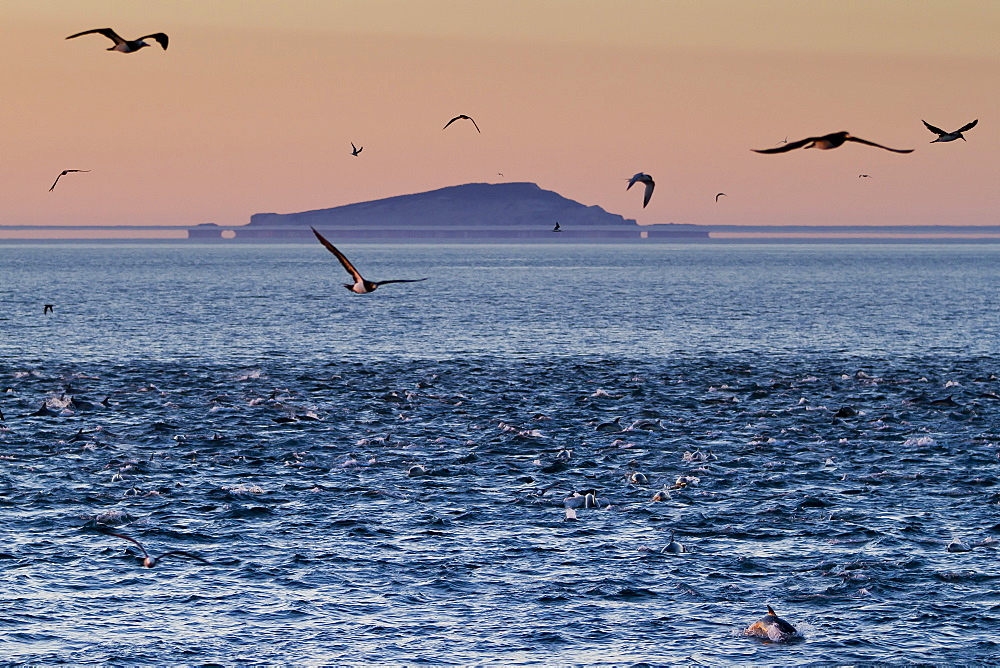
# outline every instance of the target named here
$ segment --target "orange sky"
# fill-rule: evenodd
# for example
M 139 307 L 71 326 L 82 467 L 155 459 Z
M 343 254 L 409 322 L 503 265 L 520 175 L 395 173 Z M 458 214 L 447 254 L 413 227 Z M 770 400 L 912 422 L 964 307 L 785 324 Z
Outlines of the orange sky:
M 798 224 L 1000 224 L 1000 118 L 1000 2 L 939 0 L 771 0 L 714 0 L 598 2 L 583 0 L 211 0 L 44 0 L 4 0 L 0 7 L 0 224 L 242 225 L 255 212 L 287 212 L 321 208 L 469 182 L 531 181 L 571 198 L 647 223 Z M 748 150 L 838 129 L 915 153 L 902 156 L 855 144 L 824 152 L 814 150 L 767 156 Z M 96 34 L 66 41 L 67 34 L 108 26 L 129 38 L 163 30 L 172 40 L 166 53 L 157 46 L 127 55 L 105 51 L 111 42 Z M 976 118 L 981 121 L 963 141 L 935 145 L 921 118 L 950 131 Z M 641 209 L 641 192 L 625 191 L 625 180 L 639 170 L 653 175 L 658 185 L 649 207 Z M 483 133 L 464 123 L 440 129 L 459 112 L 475 117 Z M 67 175 L 50 194 L 53 178 L 64 168 L 91 169 L 91 173 Z M 350 156 L 350 141 L 365 147 L 360 157 Z

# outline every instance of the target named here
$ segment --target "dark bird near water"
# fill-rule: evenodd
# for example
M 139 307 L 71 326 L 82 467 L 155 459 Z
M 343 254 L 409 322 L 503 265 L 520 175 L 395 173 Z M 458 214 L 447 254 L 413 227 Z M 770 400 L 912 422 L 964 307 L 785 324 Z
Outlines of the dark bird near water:
M 471 121 L 476 128 L 478 132 L 482 133 L 474 119 L 467 115 L 462 114 L 455 117 L 450 120 L 442 129 L 445 129 L 453 123 L 458 120 L 467 120 Z
M 842 131 L 822 136 L 810 137 L 777 147 L 766 149 L 752 149 L 753 151 L 766 154 L 781 153 L 800 148 L 817 148 L 823 150 L 834 149 L 849 141 L 871 146 L 898 153 L 910 153 L 914 149 L 895 149 L 853 136 L 846 131 Z
M 53 191 L 62 176 L 69 174 L 67 173 L 82 172 L 89 172 L 90 170 L 68 169 L 64 170 L 59 174 L 49 190 L 50 192 Z
M 715 201 L 718 202 L 720 196 L 727 196 L 726 193 L 722 192 L 719 192 L 715 197 Z
M 363 146 L 359 148 L 354 146 L 353 142 L 351 142 L 352 150 L 352 156 L 359 156 L 360 152 L 363 150 Z
M 641 172 L 634 175 L 629 181 L 626 190 L 630 189 L 635 183 L 640 182 L 644 184 L 645 190 L 643 200 L 643 208 L 645 208 L 650 200 L 655 184 L 651 176 Z
M 978 118 L 955 131 L 949 132 L 944 131 L 924 121 L 922 121 L 926 128 L 939 136 L 930 143 L 953 141 L 959 139 L 965 140 L 963 133 L 971 129 L 978 123 Z
M 43 308 L 43 314 L 54 313 L 54 305 L 50 304 L 45 304 Z
M 147 568 L 153 568 L 161 560 L 166 557 L 175 555 L 188 557 L 196 560 L 202 563 L 209 564 L 207 560 L 197 555 L 185 551 L 177 550 L 169 551 L 155 557 L 151 557 L 143 545 L 137 540 L 128 536 L 101 529 L 101 533 L 120 538 L 131 542 L 138 546 L 142 553 L 144 558 L 142 563 Z
M 554 228 L 551 230 L 554 232 L 561 232 L 561 227 L 559 222 L 557 221 L 555 224 Z
M 151 38 L 158 42 L 165 51 L 167 49 L 169 39 L 167 35 L 163 33 L 156 33 L 143 36 L 135 40 L 126 40 L 121 37 L 113 30 L 109 28 L 103 28 L 84 31 L 67 37 L 66 39 L 70 39 L 89 34 L 100 34 L 112 40 L 114 45 L 106 50 L 127 53 L 132 53 L 150 45 L 144 41 L 147 38 Z
M 782 641 L 790 639 L 796 635 L 797 631 L 790 623 L 778 617 L 772 608 L 768 604 L 767 611 L 769 613 L 743 631 L 745 635 L 751 635 L 768 638 L 773 641 Z
M 354 284 L 343 284 L 346 289 L 358 294 L 366 294 L 372 292 L 380 286 L 389 283 L 416 282 L 427 280 L 427 278 L 417 279 L 399 279 L 380 281 L 376 282 L 365 280 L 347 258 L 332 244 L 313 228 L 311 228 L 318 240 L 332 253 L 336 256 L 347 272 L 351 275 L 354 280 Z

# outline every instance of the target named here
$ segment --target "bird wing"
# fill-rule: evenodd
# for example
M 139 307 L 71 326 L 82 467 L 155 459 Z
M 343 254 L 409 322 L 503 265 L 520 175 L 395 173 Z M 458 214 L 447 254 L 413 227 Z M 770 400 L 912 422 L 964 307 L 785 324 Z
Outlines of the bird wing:
M 927 129 L 933 133 L 940 135 L 948 134 L 939 128 L 928 123 L 924 120 L 921 120 Z
M 851 141 L 871 146 L 898 153 L 909 153 L 913 152 L 913 149 L 895 149 L 873 142 L 853 136 L 848 136 L 845 141 Z
M 59 174 L 49 190 L 50 192 L 53 191 L 58 182 L 62 175 L 63 175 L 67 172 L 65 171 L 64 171 Z
M 978 119 L 975 120 L 967 124 L 958 130 L 957 132 L 960 133 L 964 132 L 971 129 L 972 128 L 978 123 Z
M 477 132 L 481 133 L 481 131 L 478 126 L 474 119 L 470 117 L 466 117 L 472 122 L 474 122 L 473 123 L 477 130 Z
M 461 116 L 456 116 L 446 123 L 446 125 L 441 129 L 446 129 L 453 123 L 457 120 L 461 120 Z
M 645 189 L 643 203 L 643 207 L 644 209 L 649 202 L 655 186 L 654 182 L 651 178 L 645 181 Z
M 814 137 L 810 137 L 801 140 L 785 144 L 777 147 L 759 150 L 757 149 L 751 149 L 755 152 L 766 154 L 782 153 L 803 147 L 813 142 L 818 138 Z
M 628 190 L 637 182 L 641 181 L 646 175 L 641 172 L 636 174 L 628 180 L 628 185 L 626 190 Z
M 168 556 L 177 555 L 185 556 L 196 560 L 203 563 L 209 564 L 209 561 L 199 556 L 185 551 L 179 550 L 173 550 L 162 554 L 155 559 L 158 561 Z
M 332 253 L 336 256 L 342 265 L 352 276 L 356 282 L 363 282 L 364 280 L 357 270 L 343 254 L 317 231 L 313 228 L 311 228 L 318 240 Z
M 720 192 L 715 196 L 715 201 L 717 202 L 719 197 L 722 196 L 726 196 L 726 193 Z
M 137 540 L 133 538 L 126 535 L 111 532 L 110 530 L 101 529 L 101 533 L 112 536 L 124 539 L 133 543 L 137 545 L 142 552 L 144 557 L 148 558 L 148 553 L 142 544 Z
M 164 33 L 154 33 L 139 38 L 139 41 L 143 40 L 147 38 L 151 38 L 158 42 L 163 49 L 163 51 L 167 49 L 169 40 L 168 36 Z
M 84 35 L 97 33 L 107 37 L 113 41 L 116 45 L 124 43 L 126 41 L 118 35 L 115 31 L 109 28 L 104 28 L 100 29 L 94 29 L 81 32 L 67 37 L 66 39 L 72 39 Z
M 397 279 L 387 280 L 375 282 L 375 285 L 380 286 L 386 284 L 392 283 L 413 282 L 418 282 L 428 280 L 428 278 L 423 278 L 419 279 Z

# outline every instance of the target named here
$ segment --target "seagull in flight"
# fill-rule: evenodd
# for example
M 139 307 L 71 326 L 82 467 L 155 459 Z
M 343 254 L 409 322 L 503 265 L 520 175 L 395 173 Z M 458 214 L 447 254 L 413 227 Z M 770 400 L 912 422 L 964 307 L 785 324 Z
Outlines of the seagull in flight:
M 124 53 L 132 53 L 150 45 L 144 41 L 147 38 L 151 38 L 158 42 L 163 49 L 167 50 L 169 38 L 165 33 L 157 33 L 146 35 L 135 40 L 126 40 L 121 37 L 113 30 L 109 28 L 103 28 L 84 31 L 67 37 L 66 39 L 70 39 L 89 34 L 97 33 L 109 38 L 114 42 L 114 46 L 106 49 L 110 51 L 116 51 Z
M 715 197 L 715 201 L 718 202 L 720 196 L 727 196 L 726 193 L 722 192 L 719 192 Z
M 65 175 L 72 172 L 89 172 L 90 170 L 68 169 L 64 170 L 59 174 L 49 190 L 49 192 L 53 191 L 57 184 L 60 178 Z
M 366 294 L 372 292 L 382 285 L 390 283 L 411 282 L 417 282 L 427 280 L 427 278 L 417 279 L 398 279 L 381 281 L 375 282 L 364 279 L 356 269 L 344 255 L 333 245 L 318 232 L 315 228 L 311 228 L 317 238 L 329 251 L 335 255 L 348 273 L 354 278 L 354 284 L 343 284 L 346 289 L 358 294 Z
M 352 151 L 351 155 L 354 156 L 359 156 L 360 152 L 363 150 L 363 146 L 359 148 L 354 145 L 351 141 Z
M 924 121 L 921 122 L 933 133 L 940 135 L 930 143 L 953 141 L 959 139 L 965 140 L 963 133 L 971 129 L 978 123 L 977 119 L 952 132 L 946 132 Z
M 765 154 L 780 153 L 800 148 L 817 148 L 823 150 L 834 149 L 849 141 L 871 146 L 898 153 L 911 153 L 914 149 L 895 149 L 856 137 L 845 131 L 841 131 L 822 136 L 810 137 L 783 145 L 779 147 L 758 150 L 752 149 L 756 152 Z
M 651 176 L 641 172 L 634 175 L 629 181 L 626 190 L 630 189 L 635 183 L 640 182 L 644 184 L 645 188 L 643 203 L 643 208 L 645 208 L 650 200 L 655 184 Z
M 453 123 L 458 120 L 467 120 L 471 121 L 476 128 L 478 132 L 482 133 L 474 119 L 467 115 L 461 114 L 451 119 L 442 129 L 445 129 Z
M 143 565 L 147 568 L 151 568 L 155 567 L 157 563 L 165 557 L 175 555 L 185 556 L 206 564 L 211 563 L 199 556 L 185 551 L 177 550 L 168 551 L 156 557 L 151 557 L 143 545 L 138 540 L 123 534 L 114 533 L 105 529 L 100 529 L 101 533 L 120 538 L 131 542 L 137 545 L 143 554 Z

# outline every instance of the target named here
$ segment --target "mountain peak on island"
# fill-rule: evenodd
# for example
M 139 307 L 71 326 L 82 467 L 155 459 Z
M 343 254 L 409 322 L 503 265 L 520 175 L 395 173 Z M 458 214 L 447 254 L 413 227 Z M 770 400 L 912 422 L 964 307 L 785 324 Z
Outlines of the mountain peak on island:
M 320 226 L 325 228 L 348 227 L 492 227 L 551 226 L 557 221 L 575 226 L 636 226 L 636 221 L 606 211 L 598 206 L 588 206 L 528 182 L 501 183 L 473 183 L 451 186 L 421 193 L 402 195 L 325 209 L 285 214 L 267 213 L 253 214 L 249 226 L 285 227 Z

